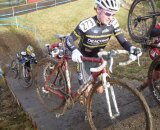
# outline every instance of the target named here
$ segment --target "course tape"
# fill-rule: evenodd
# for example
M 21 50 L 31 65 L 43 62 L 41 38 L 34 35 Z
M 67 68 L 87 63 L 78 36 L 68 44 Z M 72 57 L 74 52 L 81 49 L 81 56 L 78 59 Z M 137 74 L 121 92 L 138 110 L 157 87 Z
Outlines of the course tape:
M 26 4 L 18 6 L 16 6 L 0 10 L 0 18 L 9 17 L 22 14 L 31 12 L 46 8 L 59 5 L 67 3 L 74 1 L 76 0 L 50 0 L 48 1 L 42 1 L 30 4 Z

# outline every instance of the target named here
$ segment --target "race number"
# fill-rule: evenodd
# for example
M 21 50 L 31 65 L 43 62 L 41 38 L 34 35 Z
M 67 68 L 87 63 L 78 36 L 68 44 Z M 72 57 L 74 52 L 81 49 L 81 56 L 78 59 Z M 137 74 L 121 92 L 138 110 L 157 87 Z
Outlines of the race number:
M 96 26 L 96 25 L 95 21 L 91 18 L 90 18 L 88 19 L 87 19 L 83 21 L 79 24 L 80 29 L 84 32 L 88 31 L 90 29 L 95 26 Z

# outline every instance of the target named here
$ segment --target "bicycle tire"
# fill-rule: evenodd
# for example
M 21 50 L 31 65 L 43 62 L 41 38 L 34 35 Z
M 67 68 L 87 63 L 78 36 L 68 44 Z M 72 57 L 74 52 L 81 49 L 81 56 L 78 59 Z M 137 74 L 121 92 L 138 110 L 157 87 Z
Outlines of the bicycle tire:
M 11 61 L 10 70 L 10 76 L 14 78 L 15 80 L 17 78 L 19 70 L 19 65 L 18 64 L 20 63 L 17 63 L 17 59 L 15 59 Z
M 59 112 L 63 110 L 64 105 L 66 101 L 66 99 L 65 98 L 61 98 L 57 95 L 48 90 L 48 91 L 44 89 L 44 85 L 46 80 L 46 78 L 44 78 L 44 69 L 48 63 L 52 63 L 51 64 L 56 66 L 58 63 L 58 62 L 52 59 L 48 58 L 45 58 L 38 62 L 35 73 L 35 82 L 36 90 L 38 98 L 42 104 L 43 104 L 45 108 L 52 112 Z M 68 91 L 67 84 L 64 74 L 61 68 L 59 66 L 55 71 L 53 76 L 51 76 L 52 82 L 56 76 L 55 73 L 59 73 L 57 79 L 55 81 L 54 86 L 51 81 L 47 81 L 48 84 L 47 84 L 52 90 L 56 90 L 57 91 L 63 95 L 67 94 Z
M 33 83 L 33 73 L 31 69 L 32 68 L 26 67 L 28 72 L 27 73 L 29 72 L 30 74 L 30 78 L 28 82 L 27 81 L 27 86 L 25 87 L 31 87 Z
M 24 72 L 25 71 L 23 75 L 23 70 L 22 71 L 23 67 L 22 65 L 20 68 L 19 78 L 18 78 L 20 86 L 25 87 L 23 88 L 28 88 L 32 86 L 33 80 L 33 76 L 32 71 L 29 67 L 25 66 L 24 69 L 25 69 Z M 23 76 L 26 75 L 26 72 L 27 74 L 29 70 L 30 74 L 30 79 L 27 78 L 29 77 Z
M 144 97 L 134 88 L 129 84 L 122 80 L 114 78 L 107 79 L 107 81 L 113 86 L 116 97 L 116 99 L 120 113 L 120 115 L 114 119 L 110 118 L 108 113 L 106 100 L 105 97 L 105 93 L 101 94 L 97 94 L 96 90 L 101 83 L 102 82 L 100 82 L 92 88 L 88 96 L 87 105 L 87 115 L 89 122 L 90 125 L 93 130 L 99 130 L 103 129 L 112 130 L 112 129 L 119 130 L 126 130 L 130 129 L 130 130 L 134 129 L 139 130 L 152 130 L 152 118 L 150 110 Z M 133 99 L 135 97 L 137 100 Z M 141 106 L 141 111 L 139 111 Z M 135 104 L 138 103 L 140 104 Z
M 150 32 L 153 27 L 155 26 L 156 22 L 156 18 L 154 15 L 152 18 L 142 21 L 140 21 L 136 20 L 137 17 L 142 16 L 142 17 L 156 12 L 156 8 L 154 0 L 134 0 L 134 2 L 132 4 L 128 14 L 128 30 L 129 34 L 133 41 L 137 42 L 141 44 L 142 44 L 143 40 L 145 37 L 149 37 Z
M 160 67 L 160 57 L 158 57 L 154 59 L 151 64 L 148 71 L 148 78 L 151 83 L 149 87 L 152 94 L 156 101 L 160 104 L 160 85 L 159 87 L 160 83 L 160 79 L 155 80 L 154 75 L 154 71 L 155 69 Z

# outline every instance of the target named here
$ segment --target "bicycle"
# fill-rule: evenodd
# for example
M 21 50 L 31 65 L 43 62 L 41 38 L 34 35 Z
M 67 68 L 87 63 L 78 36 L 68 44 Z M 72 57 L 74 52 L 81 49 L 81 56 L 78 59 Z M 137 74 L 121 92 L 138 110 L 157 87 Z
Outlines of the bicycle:
M 154 73 L 155 75 L 155 71 L 159 71 L 160 63 L 160 50 L 159 52 L 160 46 L 157 46 L 159 45 L 152 42 L 147 38 L 144 38 L 144 41 L 142 47 L 147 50 L 152 51 L 152 49 L 157 49 L 157 53 L 158 53 L 151 63 L 148 70 L 148 76 L 147 74 L 148 79 L 150 82 L 149 86 L 148 86 L 153 96 L 158 103 L 160 103 L 160 88 L 159 84 L 160 86 L 159 78 L 155 78 Z
M 72 108 L 76 102 L 79 102 L 80 97 L 83 95 L 89 86 L 92 86 L 88 94 L 86 103 L 87 117 L 92 130 L 103 129 L 108 127 L 116 129 L 122 130 L 130 128 L 131 129 L 152 130 L 152 117 L 148 106 L 144 98 L 131 84 L 127 83 L 123 80 L 115 78 L 111 78 L 109 72 L 112 72 L 113 58 L 116 54 L 122 53 L 126 53 L 126 51 L 117 50 L 117 51 L 113 50 L 106 52 L 103 51 L 99 53 L 100 58 L 81 57 L 83 61 L 87 61 L 101 63 L 99 67 L 89 69 L 92 73 L 87 83 L 81 86 L 73 93 L 73 88 L 71 82 L 71 78 L 73 82 L 75 76 L 69 68 L 68 64 L 70 57 L 68 50 L 64 45 L 65 36 L 59 35 L 60 43 L 55 44 L 55 48 L 52 53 L 54 53 L 54 59 L 50 57 L 45 58 L 40 61 L 37 66 L 35 74 L 35 86 L 36 84 L 38 98 L 43 105 L 50 111 L 55 112 L 57 118 L 63 115 L 67 110 Z M 104 85 L 105 91 L 101 94 L 97 93 L 96 90 L 100 85 Z M 106 68 L 107 61 L 102 57 L 103 55 L 107 56 L 110 63 L 110 67 Z M 120 64 L 121 65 L 126 65 L 131 63 L 133 61 L 129 60 L 128 61 Z M 97 77 L 101 75 L 102 78 L 101 81 L 96 81 Z
M 25 87 L 26 88 L 30 87 L 32 85 L 33 81 L 32 67 L 29 67 L 25 65 L 26 63 L 26 62 L 30 64 L 31 66 L 33 63 L 32 59 L 22 59 L 23 62 L 20 62 L 17 57 L 16 59 L 12 60 L 10 68 L 11 73 L 11 77 L 15 78 L 13 79 L 18 79 L 21 86 Z
M 156 11 L 156 5 L 154 0 L 134 0 L 132 4 L 131 5 L 128 16 L 128 31 L 130 36 L 135 42 L 139 42 L 139 43 L 143 42 L 143 38 L 145 37 L 149 37 L 151 29 L 155 27 L 156 22 L 157 18 L 157 16 L 160 16 L 160 12 Z
M 160 47 L 155 44 L 157 42 L 155 41 L 152 42 L 151 40 L 153 37 L 152 35 L 151 37 L 151 31 L 154 27 L 156 23 L 156 19 L 159 15 L 160 17 L 160 12 L 156 12 L 156 10 L 155 1 L 151 0 L 135 0 L 132 4 L 129 12 L 128 19 L 128 27 L 129 33 L 132 39 L 133 40 L 140 43 L 141 44 L 143 49 L 147 50 L 156 49 L 160 49 Z M 154 77 L 154 73 L 156 69 L 159 66 L 160 62 L 160 52 L 159 51 L 156 53 L 159 53 L 157 56 L 151 63 L 148 70 L 148 79 L 151 83 L 149 86 L 149 88 L 152 94 L 158 103 L 160 103 L 160 88 L 158 87 L 159 85 L 159 79 L 155 79 Z M 137 28 L 139 25 L 143 25 L 143 23 L 148 23 L 146 22 L 150 20 L 153 21 L 147 26 L 145 26 L 145 29 L 141 28 L 139 28 L 139 32 L 143 32 L 143 35 L 139 35 L 139 37 L 137 32 L 137 34 L 132 31 Z M 147 13 L 144 12 L 146 11 L 139 12 L 141 11 L 137 12 L 136 13 L 136 9 L 139 9 L 142 3 L 147 6 L 144 7 L 148 7 L 150 6 L 152 8 L 146 8 Z M 135 14 L 137 13 L 137 16 L 135 17 L 133 17 L 133 14 Z M 156 35 L 154 37 L 158 37 L 159 34 Z

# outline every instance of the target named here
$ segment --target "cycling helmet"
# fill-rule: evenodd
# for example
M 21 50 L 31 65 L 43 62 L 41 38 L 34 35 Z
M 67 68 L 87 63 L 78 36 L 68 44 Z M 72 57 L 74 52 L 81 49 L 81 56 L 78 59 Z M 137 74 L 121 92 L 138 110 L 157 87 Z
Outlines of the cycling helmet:
M 26 51 L 28 55 L 32 55 L 33 52 L 34 54 L 34 50 L 32 46 L 30 45 L 28 45 L 26 49 Z
M 149 55 L 152 60 L 153 60 L 159 55 L 160 57 L 160 50 L 157 48 L 153 48 L 149 50 Z
M 107 9 L 115 11 L 119 11 L 120 7 L 120 3 L 119 0 L 95 0 L 96 4 L 100 6 L 102 8 L 106 10 L 109 10 Z

